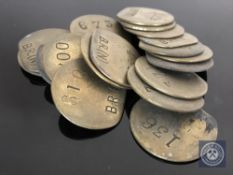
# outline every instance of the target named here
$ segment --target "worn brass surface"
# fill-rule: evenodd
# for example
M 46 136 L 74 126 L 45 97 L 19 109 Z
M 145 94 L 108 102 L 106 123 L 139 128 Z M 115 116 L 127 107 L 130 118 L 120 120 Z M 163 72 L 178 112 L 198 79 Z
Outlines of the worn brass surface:
M 138 36 L 149 38 L 154 38 L 165 39 L 176 38 L 182 36 L 185 32 L 184 28 L 182 26 L 178 25 L 176 25 L 173 29 L 159 32 L 155 32 L 143 31 L 134 30 L 126 28 L 123 28 L 127 31 Z
M 184 73 L 168 71 L 154 67 L 148 63 L 145 57 L 142 57 L 138 58 L 135 64 L 135 70 L 142 80 L 155 89 L 167 95 L 178 98 L 185 99 L 195 99 L 199 98 L 203 96 L 207 93 L 208 87 L 207 83 L 204 80 L 194 73 Z
M 168 61 L 166 61 L 162 59 L 158 58 L 153 55 L 153 56 L 149 54 L 146 54 L 146 57 L 149 63 L 157 67 L 163 68 L 164 69 L 176 71 L 181 72 L 199 72 L 206 71 L 212 67 L 213 67 L 214 63 L 213 59 L 208 60 L 206 61 L 194 63 L 190 64 L 192 63 L 186 64 L 188 63 L 176 63 Z
M 113 81 L 121 86 L 122 86 L 130 88 L 130 86 L 127 80 L 127 72 L 130 66 L 133 65 L 136 59 L 139 55 L 136 49 L 127 41 L 125 39 L 114 33 L 106 30 L 98 29 L 93 33 L 92 37 L 90 53 L 91 60 L 98 70 L 107 77 Z
M 81 58 L 82 57 L 81 48 L 81 36 L 76 35 L 71 33 L 66 33 L 57 37 L 56 39 L 52 40 L 44 45 L 42 51 L 40 59 L 41 59 L 41 64 L 43 68 L 43 70 L 47 76 L 49 80 L 52 80 L 54 76 L 58 69 L 60 69 L 63 65 L 72 60 Z
M 132 133 L 136 140 L 146 151 L 154 156 L 158 157 L 165 160 L 175 162 L 186 162 L 195 160 L 199 158 L 199 142 L 204 140 L 208 141 L 212 141 L 217 139 L 218 130 L 217 123 L 214 117 L 210 115 L 203 110 L 198 111 L 193 113 L 187 113 L 183 114 L 169 111 L 154 106 L 143 100 L 139 100 L 133 108 L 130 115 L 130 125 Z
M 167 12 L 157 9 L 148 8 L 144 7 L 128 7 L 126 8 L 125 8 L 118 13 L 117 16 L 119 20 L 127 22 L 133 24 L 147 26 L 160 26 L 169 24 L 173 22 L 174 20 L 174 19 L 173 15 L 172 15 Z
M 188 57 L 184 58 L 186 57 L 181 58 L 177 57 L 171 57 L 159 55 L 154 55 L 154 56 L 159 58 L 163 60 L 177 63 L 191 63 L 189 64 L 203 62 L 210 60 L 213 56 L 213 53 L 211 49 L 208 47 L 204 45 L 204 49 L 203 53 L 192 57 Z
M 90 54 L 89 56 L 90 48 L 91 36 L 92 34 L 90 33 L 88 33 L 84 35 L 81 40 L 81 48 L 83 57 L 85 61 L 91 70 L 101 79 L 107 83 L 115 87 L 124 89 L 128 89 L 128 87 L 125 87 L 120 85 L 116 83 L 110 79 L 108 78 L 99 71 L 95 66 L 90 59 Z
M 202 108 L 204 104 L 204 102 L 203 98 L 201 98 L 193 100 L 180 99 L 171 97 L 159 92 L 141 80 L 136 73 L 134 66 L 133 66 L 129 69 L 128 74 L 128 80 L 131 85 L 132 89 L 140 96 L 147 101 L 155 105 L 168 110 L 179 112 L 191 112 L 196 111 Z
M 125 94 L 125 90 L 117 89 L 107 84 L 97 77 L 88 67 L 83 59 L 76 59 L 78 60 L 73 60 L 62 66 L 58 71 L 52 81 L 51 88 L 52 96 L 55 104 L 60 113 L 68 120 L 74 124 L 84 128 L 91 129 L 104 129 L 112 127 L 119 123 L 123 113 L 124 109 Z
M 181 36 L 182 37 L 167 39 L 154 39 L 142 37 L 139 37 L 140 40 L 147 44 L 152 45 L 157 47 L 166 48 L 171 49 L 169 48 L 174 48 L 187 46 L 197 44 L 199 41 L 196 37 L 188 33 L 183 33 L 185 34 Z
M 36 62 L 36 57 L 38 48 L 54 38 L 55 38 L 61 34 L 69 32 L 67 30 L 54 28 L 48 28 L 50 29 L 45 29 L 33 32 L 34 33 L 29 34 L 22 39 L 20 41 L 18 45 L 19 51 L 18 56 L 18 60 L 20 60 L 19 65 L 21 62 L 24 66 L 22 68 L 29 73 L 35 75 L 40 76 L 40 75 Z
M 116 33 L 121 34 L 122 34 L 122 29 L 119 23 L 117 23 L 117 21 L 112 18 L 107 16 L 101 15 L 89 14 L 91 15 L 87 15 L 81 16 L 73 20 L 70 25 L 70 30 L 72 33 L 80 35 L 80 33 L 83 34 L 91 32 L 93 32 L 97 29 L 101 28 L 102 29 L 109 30 Z
M 168 30 L 172 29 L 176 26 L 176 22 L 171 23 L 171 24 L 160 26 L 146 26 L 136 25 L 121 21 L 119 21 L 124 28 L 128 28 L 134 30 L 143 31 L 147 32 L 145 31 L 154 32 L 159 32 Z
M 193 45 L 181 47 L 175 48 L 170 49 L 153 46 L 145 43 L 141 41 L 139 43 L 139 47 L 144 50 L 152 54 L 167 56 L 174 57 L 192 57 L 198 55 L 199 55 L 204 52 L 204 48 L 203 44 L 199 43 Z

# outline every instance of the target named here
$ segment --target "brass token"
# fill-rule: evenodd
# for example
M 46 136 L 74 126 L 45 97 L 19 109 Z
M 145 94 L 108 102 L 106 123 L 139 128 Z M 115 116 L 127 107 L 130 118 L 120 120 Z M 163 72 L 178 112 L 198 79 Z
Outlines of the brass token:
M 218 131 L 217 123 L 214 117 L 213 117 L 203 110 L 198 111 L 193 113 L 184 113 L 184 114 L 173 112 L 168 111 L 154 106 L 143 100 L 139 100 L 133 108 L 130 115 L 130 125 L 132 133 L 137 142 L 149 153 L 157 157 L 168 161 L 177 162 L 187 162 L 195 160 L 199 158 L 199 141 L 213 141 L 217 139 Z
M 57 72 L 52 81 L 51 88 L 52 96 L 55 104 L 60 113 L 68 120 L 72 123 L 81 127 L 89 129 L 104 129 L 112 127 L 118 124 L 122 116 L 124 109 L 125 94 L 125 90 L 117 89 L 107 84 L 97 77 L 89 68 L 86 64 L 83 59 L 77 59 L 69 62 L 63 65 Z
M 98 29 L 93 33 L 92 37 L 90 55 L 91 59 L 93 63 L 100 72 L 113 81 L 118 84 L 122 86 L 130 88 L 130 86 L 127 80 L 127 72 L 130 66 L 133 65 L 136 59 L 139 55 L 136 49 L 127 41 L 123 38 L 114 33 L 111 32 L 106 30 Z
M 83 34 L 93 32 L 97 29 L 99 29 L 99 28 L 111 31 L 115 33 L 121 34 L 122 33 L 122 29 L 119 23 L 117 23 L 117 21 L 112 18 L 107 16 L 90 14 L 91 15 L 87 15 L 81 16 L 77 18 L 72 21 L 70 27 L 70 31 L 75 34 Z
M 163 60 L 154 56 L 154 55 L 147 54 L 146 56 L 147 60 L 151 65 L 165 69 L 174 71 L 183 72 L 199 72 L 206 71 L 212 67 L 213 67 L 214 63 L 213 59 L 208 60 L 206 61 L 189 64 L 183 63 L 176 63 L 168 61 Z
M 114 82 L 110 79 L 108 78 L 99 71 L 95 66 L 90 59 L 89 52 L 91 40 L 91 33 L 87 33 L 82 37 L 81 42 L 81 48 L 83 57 L 85 61 L 91 70 L 101 79 L 107 83 L 115 87 L 124 89 L 128 89 L 128 87 L 125 87 L 118 84 Z
M 50 81 L 52 80 L 54 76 L 58 69 L 60 69 L 63 65 L 72 60 L 81 58 L 82 57 L 81 48 L 81 36 L 76 35 L 71 33 L 65 33 L 56 38 L 57 39 L 52 40 L 44 45 L 42 51 L 41 55 L 43 71 L 44 71 Z
M 176 23 L 174 22 L 170 24 L 162 26 L 146 26 L 134 25 L 126 22 L 120 21 L 119 21 L 124 28 L 128 28 L 134 30 L 142 31 L 146 31 L 153 32 L 151 31 L 158 32 L 164 31 L 172 29 L 176 26 Z
M 44 66 L 43 59 L 44 61 L 43 56 L 43 51 L 44 45 L 41 45 L 38 49 L 36 59 L 36 63 L 41 77 L 49 84 L 51 84 L 51 80 L 45 72 L 44 70 Z
M 139 37 L 140 40 L 147 44 L 152 45 L 158 47 L 170 49 L 175 48 L 187 46 L 193 45 L 198 43 L 199 41 L 196 37 L 188 33 L 183 33 L 185 34 L 177 38 L 165 39 L 154 39 L 142 37 Z
M 204 51 L 203 53 L 196 56 L 190 57 L 184 58 L 186 57 L 181 58 L 177 57 L 171 57 L 158 55 L 154 55 L 154 56 L 159 58 L 163 60 L 177 63 L 188 63 L 192 64 L 193 63 L 197 63 L 206 61 L 210 60 L 213 56 L 213 54 L 212 50 L 208 47 L 204 45 Z
M 188 46 L 181 47 L 169 49 L 165 48 L 157 47 L 147 44 L 141 41 L 139 43 L 139 47 L 147 52 L 151 53 L 152 54 L 167 56 L 174 57 L 192 57 L 200 54 L 204 52 L 204 48 L 203 44 L 200 43 Z
M 175 98 L 161 93 L 142 81 L 138 76 L 135 71 L 134 65 L 129 69 L 128 74 L 128 80 L 131 85 L 132 89 L 140 96 L 147 101 L 155 105 L 168 110 L 185 113 L 187 112 L 191 112 L 196 111 L 202 108 L 204 104 L 204 102 L 203 98 L 195 99 L 191 100 Z
M 40 75 L 36 62 L 36 57 L 38 48 L 42 45 L 46 43 L 52 39 L 64 33 L 67 33 L 68 31 L 63 29 L 49 28 L 50 29 L 45 29 L 34 32 L 26 36 L 22 39 L 20 41 L 18 45 L 19 50 L 18 59 L 19 60 L 20 59 L 24 66 L 23 69 L 29 73 L 35 75 L 40 76 Z
M 155 89 L 167 95 L 178 98 L 185 99 L 195 99 L 203 97 L 207 92 L 208 88 L 207 84 L 204 80 L 194 73 L 185 73 L 173 72 L 160 69 L 154 67 L 149 64 L 148 63 L 145 57 L 141 57 L 139 58 L 138 58 L 135 64 L 135 70 L 142 80 Z
M 179 25 L 176 25 L 173 29 L 159 32 L 155 32 L 143 31 L 134 30 L 126 28 L 123 28 L 127 31 L 138 36 L 149 38 L 157 38 L 164 39 L 175 38 L 179 37 L 183 35 L 185 31 L 183 27 Z
M 133 24 L 147 26 L 161 26 L 169 24 L 173 22 L 174 21 L 174 17 L 170 13 L 157 9 L 148 8 L 144 7 L 127 7 L 120 11 L 117 15 L 118 19 L 121 21 L 127 22 Z

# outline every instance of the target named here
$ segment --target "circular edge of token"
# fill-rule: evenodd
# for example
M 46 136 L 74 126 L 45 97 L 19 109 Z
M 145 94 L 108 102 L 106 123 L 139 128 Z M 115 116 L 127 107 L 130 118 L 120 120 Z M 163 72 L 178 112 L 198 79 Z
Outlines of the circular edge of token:
M 168 90 L 165 90 L 165 91 L 160 88 L 155 88 L 152 82 L 148 80 L 143 72 L 144 71 L 139 71 L 143 69 L 141 67 L 141 69 L 139 68 L 141 64 L 140 62 L 139 64 L 140 59 L 143 60 L 145 60 L 150 67 L 153 68 L 153 66 L 147 62 L 146 58 L 144 57 L 139 57 L 135 63 L 135 70 L 138 76 L 147 84 L 157 91 L 168 96 L 175 98 L 187 100 L 193 100 L 202 98 L 203 96 L 207 94 L 208 89 L 208 85 L 201 77 L 194 73 L 189 73 L 191 74 L 198 79 L 199 83 L 201 83 L 201 86 L 203 86 L 204 90 L 201 94 L 195 97 L 177 95 L 176 93 L 168 92 Z M 157 71 L 161 71 L 156 67 L 154 68 L 159 70 Z
M 62 110 L 61 110 L 59 106 L 54 99 L 56 99 L 54 92 L 53 88 L 54 90 L 55 88 L 54 81 L 52 81 L 50 86 L 51 94 L 52 98 L 54 102 L 54 104 L 56 108 L 62 116 L 63 117 L 68 121 L 76 126 L 77 126 L 84 129 L 96 131 L 107 130 L 113 128 L 119 124 L 123 117 L 124 111 L 126 92 L 124 92 L 125 94 L 123 105 L 122 104 L 123 109 L 120 116 L 119 120 L 115 123 L 109 126 L 101 127 L 93 127 L 86 125 L 84 127 L 84 124 L 80 124 L 71 119 L 71 117 L 67 117 L 69 116 Z M 56 76 L 58 75 L 61 70 L 62 72 L 64 68 L 65 70 L 65 66 L 62 66 L 64 67 L 60 67 L 62 68 L 60 69 L 55 73 L 54 80 L 56 80 Z M 77 61 L 79 60 L 83 60 L 82 58 L 77 60 L 73 60 L 69 62 L 68 63 L 68 64 L 72 64 L 71 62 Z
M 132 120 L 131 113 L 134 109 L 135 108 L 141 103 L 143 103 L 143 101 L 148 104 L 153 106 L 153 104 L 151 104 L 145 100 L 143 99 L 139 99 L 134 105 L 131 110 L 129 118 L 130 118 L 130 123 L 129 121 L 131 133 L 133 136 L 133 137 L 139 146 L 148 153 L 148 154 L 153 156 L 164 161 L 172 162 L 177 163 L 187 163 L 195 161 L 200 159 L 200 155 L 198 154 L 194 159 L 186 160 L 182 160 L 176 161 L 168 158 L 161 155 L 156 155 L 156 154 L 149 151 L 144 144 L 141 143 L 139 138 L 136 134 L 135 126 L 134 128 L 132 124 Z M 205 111 L 202 109 L 199 110 L 204 114 L 207 115 L 213 120 L 210 121 L 213 121 L 213 125 L 215 125 L 217 130 L 217 134 L 215 140 L 217 140 L 218 134 L 218 126 L 217 121 L 213 116 L 209 114 Z M 165 110 L 167 109 L 162 109 Z M 174 112 L 177 113 L 179 112 Z M 159 106 L 158 108 L 160 108 Z
M 84 49 L 88 43 L 89 47 L 87 48 L 90 48 L 92 33 L 86 33 L 81 39 L 81 49 L 83 58 L 88 66 L 100 79 L 108 84 L 109 84 L 116 88 L 125 89 L 130 89 L 127 87 L 125 87 L 118 84 L 108 78 L 99 71 L 92 62 L 89 55 L 86 54 L 88 53 L 83 53 L 83 50 L 87 50 L 85 49 Z M 88 37 L 89 43 L 86 42 L 87 40 Z
M 185 99 L 181 99 L 169 96 L 156 90 L 146 83 L 144 83 L 153 89 L 151 90 L 153 90 L 157 93 L 168 98 L 177 100 L 188 101 L 198 101 L 196 100 L 200 101 L 200 106 L 197 108 L 190 110 L 181 110 L 173 109 L 166 107 L 164 107 L 164 106 L 159 103 L 161 102 L 156 103 L 153 101 L 149 99 L 149 100 L 143 96 L 141 94 L 138 90 L 134 88 L 135 87 L 131 85 L 131 86 L 135 93 L 141 97 L 143 99 L 151 104 L 163 109 L 170 111 L 181 113 L 187 113 L 194 112 L 199 110 L 204 106 L 205 102 L 206 101 L 202 98 L 190 100 Z M 127 77 L 130 80 L 129 76 L 130 70 L 131 69 L 135 69 L 134 65 L 133 67 L 132 65 L 128 72 Z M 139 77 L 138 77 L 140 81 L 144 82 L 139 78 Z M 135 71 L 136 74 L 136 71 L 134 70 L 132 71 Z

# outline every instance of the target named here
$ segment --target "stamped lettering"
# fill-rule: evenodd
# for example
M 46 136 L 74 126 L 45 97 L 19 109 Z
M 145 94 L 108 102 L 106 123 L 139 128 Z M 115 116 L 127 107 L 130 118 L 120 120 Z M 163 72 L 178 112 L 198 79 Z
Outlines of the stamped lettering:
M 109 112 L 116 114 L 118 111 L 119 99 L 111 95 L 107 97 L 107 101 L 109 102 L 109 106 L 108 104 L 105 109 L 108 113 Z
M 169 132 L 169 127 L 162 125 L 159 124 L 156 118 L 152 117 L 147 117 L 145 120 L 140 122 L 142 127 L 145 129 L 150 130 L 153 135 L 157 138 L 159 139 L 163 137 L 165 135 L 163 134 L 168 134 Z M 168 147 L 171 147 L 176 141 L 182 139 L 178 135 L 177 133 L 173 133 L 172 138 L 168 139 L 166 143 L 165 141 L 165 145 Z
M 108 49 L 108 45 L 109 41 L 105 38 L 101 36 L 99 36 L 97 46 L 97 58 L 101 61 L 107 64 L 108 64 L 108 60 L 107 57 L 109 56 L 108 51 L 109 47 Z

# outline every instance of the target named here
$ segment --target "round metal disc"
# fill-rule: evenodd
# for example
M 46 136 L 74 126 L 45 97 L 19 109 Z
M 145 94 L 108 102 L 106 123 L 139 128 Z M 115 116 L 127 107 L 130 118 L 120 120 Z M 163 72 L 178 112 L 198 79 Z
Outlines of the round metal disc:
M 204 104 L 204 102 L 203 98 L 192 100 L 190 100 L 175 98 L 168 96 L 154 89 L 150 86 L 142 81 L 138 76 L 135 71 L 134 65 L 129 69 L 128 74 L 128 80 L 131 85 L 132 89 L 140 96 L 144 99 L 152 104 L 171 111 L 182 112 L 191 112 L 196 111 L 202 108 Z
M 22 39 L 20 41 L 18 45 L 19 50 L 18 59 L 20 59 L 24 66 L 23 69 L 29 73 L 33 74 L 34 75 L 40 76 L 40 75 L 36 62 L 36 57 L 38 48 L 42 45 L 62 34 L 68 32 L 67 30 L 54 28 L 48 28 L 50 29 L 45 29 L 34 32 L 26 36 Z
M 184 58 L 175 57 L 171 57 L 158 55 L 154 55 L 154 56 L 159 58 L 163 60 L 177 63 L 191 63 L 189 64 L 203 62 L 209 60 L 213 57 L 213 53 L 211 49 L 208 47 L 204 45 L 204 51 L 203 53 L 196 56 Z
M 58 69 L 60 69 L 63 65 L 72 60 L 81 58 L 82 57 L 81 48 L 81 36 L 69 33 L 65 33 L 56 38 L 57 39 L 52 40 L 44 45 L 42 51 L 42 58 L 41 56 L 44 71 L 49 79 L 50 80 L 52 80 L 54 76 Z
M 203 44 L 200 43 L 188 46 L 181 47 L 169 49 L 165 48 L 157 47 L 147 44 L 141 41 L 139 43 L 139 47 L 144 50 L 152 54 L 152 53 L 158 55 L 168 56 L 173 57 L 192 57 L 198 55 L 199 55 L 204 52 L 204 48 Z
M 118 84 L 125 87 L 129 87 L 130 89 L 130 86 L 127 80 L 127 72 L 130 66 L 133 65 L 136 59 L 139 55 L 136 49 L 127 41 L 123 38 L 114 33 L 110 32 L 110 31 L 98 29 L 93 33 L 92 37 L 90 55 L 91 59 L 93 63 L 100 72 L 113 81 Z
M 55 104 L 60 113 L 68 120 L 72 123 L 81 127 L 89 129 L 104 129 L 112 127 L 118 124 L 122 116 L 124 110 L 125 92 L 124 90 L 116 89 L 107 84 L 97 77 L 89 68 L 86 64 L 83 59 L 76 59 L 78 60 L 73 60 L 62 66 L 57 72 L 52 82 L 51 87 L 52 96 Z
M 176 63 L 168 61 L 163 60 L 149 54 L 146 55 L 147 60 L 151 65 L 165 69 L 174 71 L 183 72 L 199 72 L 206 71 L 212 67 L 213 67 L 214 63 L 213 59 L 208 60 L 203 62 L 193 63 L 185 64 L 187 63 Z
M 160 32 L 156 32 L 142 31 L 134 30 L 126 28 L 123 28 L 127 31 L 138 36 L 149 38 L 157 38 L 164 39 L 175 38 L 179 37 L 183 35 L 185 31 L 183 27 L 179 25 L 176 25 L 173 29 L 165 31 Z
M 175 162 L 187 162 L 195 160 L 199 158 L 199 141 L 213 141 L 217 139 L 218 131 L 217 123 L 214 117 L 210 115 L 203 110 L 192 113 L 180 114 L 181 113 L 171 112 L 154 106 L 143 100 L 139 100 L 133 108 L 130 115 L 130 125 L 132 133 L 137 142 L 149 153 L 155 156 L 164 160 Z
M 43 50 L 44 46 L 42 44 L 38 49 L 36 59 L 37 66 L 39 70 L 40 74 L 41 77 L 49 84 L 51 84 L 51 80 L 45 72 L 44 70 L 43 55 Z
M 135 70 L 142 80 L 155 89 L 167 95 L 178 98 L 185 99 L 195 99 L 203 97 L 207 92 L 208 88 L 207 84 L 204 80 L 194 73 L 182 73 L 163 70 L 158 68 L 154 67 L 148 63 L 145 57 L 142 57 L 138 58 L 135 64 Z
M 157 9 L 148 8 L 144 7 L 128 7 L 126 8 L 125 8 L 118 13 L 117 16 L 119 20 L 127 22 L 133 24 L 147 26 L 160 26 L 169 24 L 173 22 L 174 21 L 174 17 L 170 13 Z
M 125 87 L 118 84 L 114 82 L 110 79 L 108 78 L 99 71 L 95 66 L 90 59 L 89 52 L 91 40 L 91 33 L 87 33 L 82 37 L 81 42 L 81 48 L 83 57 L 85 61 L 92 71 L 101 79 L 107 83 L 117 88 L 126 89 L 128 89 L 128 87 Z
M 188 46 L 193 45 L 198 43 L 199 41 L 196 37 L 188 33 L 183 33 L 185 34 L 177 38 L 169 39 L 154 39 L 142 37 L 139 37 L 140 40 L 147 44 L 158 47 L 170 49 L 180 47 Z
M 20 57 L 20 51 L 18 51 L 17 55 L 17 59 L 18 63 L 23 70 L 26 70 L 26 67 L 24 66 L 22 61 Z M 37 73 L 34 75 L 39 75 Z M 29 70 L 26 71 L 29 72 Z M 32 74 L 34 73 L 33 71 Z
M 176 23 L 174 22 L 170 24 L 162 26 L 146 26 L 134 25 L 126 22 L 120 21 L 119 21 L 124 28 L 128 28 L 134 30 L 143 31 L 147 32 L 145 31 L 149 31 L 152 32 L 150 31 L 159 32 L 164 31 L 172 29 L 176 26 Z
M 75 34 L 83 34 L 91 32 L 94 32 L 95 30 L 100 28 L 103 29 L 111 31 L 115 33 L 122 34 L 122 29 L 119 23 L 117 23 L 117 21 L 110 17 L 101 15 L 89 14 L 91 15 L 87 15 L 81 16 L 73 20 L 70 25 L 70 31 Z

